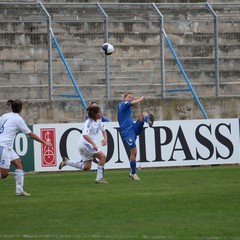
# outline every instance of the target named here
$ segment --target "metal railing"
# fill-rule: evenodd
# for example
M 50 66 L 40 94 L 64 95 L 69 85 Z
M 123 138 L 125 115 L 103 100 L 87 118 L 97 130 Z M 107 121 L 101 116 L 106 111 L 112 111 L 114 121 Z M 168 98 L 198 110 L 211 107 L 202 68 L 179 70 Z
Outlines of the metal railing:
M 40 88 L 44 86 L 48 87 L 47 97 L 43 89 L 39 97 L 27 91 L 24 98 L 56 98 L 62 90 L 70 94 L 68 77 L 61 58 L 56 47 L 52 44 L 51 29 L 56 38 L 75 77 L 78 86 L 83 90 L 84 96 L 94 94 L 92 88 L 96 87 L 100 98 L 113 99 L 116 90 L 110 91 L 110 85 L 112 89 L 122 88 L 118 91 L 123 91 L 127 89 L 144 87 L 142 91 L 148 92 L 155 97 L 169 97 L 181 94 L 188 96 L 186 92 L 177 90 L 187 85 L 179 69 L 163 36 L 163 29 L 167 34 L 182 66 L 199 96 L 231 96 L 240 94 L 239 64 L 240 36 L 240 3 L 213 4 L 205 3 L 81 3 L 45 3 L 40 1 L 36 2 L 0 2 L 0 53 L 1 68 L 0 81 L 6 85 L 10 82 L 14 85 L 16 79 L 19 85 L 34 86 Z M 101 46 L 104 42 L 109 42 L 115 46 L 115 53 L 109 57 L 102 55 Z M 100 90 L 100 86 L 104 86 L 104 92 Z M 176 91 L 172 91 L 173 86 Z

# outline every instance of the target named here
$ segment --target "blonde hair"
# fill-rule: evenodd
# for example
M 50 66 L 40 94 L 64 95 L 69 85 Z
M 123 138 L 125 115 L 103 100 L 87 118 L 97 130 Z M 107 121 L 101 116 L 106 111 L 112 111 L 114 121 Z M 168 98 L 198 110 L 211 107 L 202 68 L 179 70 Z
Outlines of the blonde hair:
M 126 91 L 123 95 L 122 99 L 124 100 L 127 96 L 128 95 L 133 93 L 129 91 L 127 93 Z

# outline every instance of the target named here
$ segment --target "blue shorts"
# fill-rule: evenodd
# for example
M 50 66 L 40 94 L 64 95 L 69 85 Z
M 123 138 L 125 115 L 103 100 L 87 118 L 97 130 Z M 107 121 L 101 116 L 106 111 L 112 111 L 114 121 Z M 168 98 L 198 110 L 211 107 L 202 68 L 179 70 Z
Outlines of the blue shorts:
M 130 149 L 132 149 L 136 147 L 136 142 L 137 136 L 141 134 L 143 131 L 144 122 L 142 122 L 138 119 L 136 122 L 124 131 L 126 133 L 122 134 L 121 134 L 123 139 L 129 148 Z

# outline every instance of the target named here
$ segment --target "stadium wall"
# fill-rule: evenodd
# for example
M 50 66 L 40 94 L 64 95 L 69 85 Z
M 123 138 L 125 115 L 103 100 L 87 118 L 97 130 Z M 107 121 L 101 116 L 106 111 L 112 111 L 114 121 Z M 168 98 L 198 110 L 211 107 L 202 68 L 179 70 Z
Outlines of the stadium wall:
M 28 124 L 61 123 L 84 122 L 86 113 L 79 99 L 65 99 L 67 100 L 39 101 L 26 101 L 24 104 L 22 115 Z M 161 99 L 148 99 L 148 98 L 134 109 L 134 118 L 137 118 L 142 110 L 154 113 L 156 120 L 179 120 L 204 119 L 203 115 L 194 99 L 175 98 Z M 201 98 L 200 101 L 207 114 L 209 119 L 234 118 L 238 118 L 240 115 L 240 96 L 238 97 L 225 97 Z M 103 113 L 113 121 L 117 121 L 116 115 L 117 105 L 121 99 L 121 95 L 118 100 L 101 100 L 94 98 L 90 101 L 96 100 L 102 109 Z M 7 100 L 5 101 L 0 101 L 0 115 L 8 111 Z M 89 105 L 91 101 L 85 104 Z

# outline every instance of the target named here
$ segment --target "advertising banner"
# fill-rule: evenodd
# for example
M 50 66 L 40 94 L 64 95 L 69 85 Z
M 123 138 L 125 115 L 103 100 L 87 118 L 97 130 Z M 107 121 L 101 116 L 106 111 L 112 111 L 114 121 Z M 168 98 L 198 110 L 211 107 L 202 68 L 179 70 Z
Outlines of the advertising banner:
M 240 163 L 240 140 L 239 119 L 213 119 L 209 120 L 163 121 L 156 121 L 153 128 L 149 128 L 146 123 L 144 127 L 144 132 L 137 138 L 137 146 L 138 150 L 137 157 L 138 167 L 165 167 L 184 166 L 207 165 L 232 164 Z M 61 161 L 63 156 L 65 156 L 72 160 L 80 161 L 81 157 L 78 151 L 78 144 L 82 131 L 83 123 L 68 123 L 66 124 L 39 124 L 33 126 L 33 131 L 46 140 L 51 141 L 53 148 L 51 149 L 41 146 L 41 144 L 34 142 L 35 171 L 54 171 L 58 170 L 58 166 Z M 125 146 L 119 132 L 119 126 L 117 122 L 104 123 L 107 130 L 108 140 L 108 145 L 103 147 L 100 144 L 102 137 L 100 132 L 98 147 L 105 153 L 107 157 L 105 169 L 120 169 L 129 168 L 129 151 Z M 64 170 L 75 170 L 71 167 L 64 167 Z M 92 169 L 96 169 L 97 164 L 93 164 Z
M 24 134 L 20 132 L 16 135 L 16 137 L 14 143 L 14 148 L 16 152 L 20 157 L 23 163 L 24 167 L 24 171 L 28 172 L 30 171 L 34 171 L 34 166 L 33 141 L 31 138 Z M 11 164 L 10 166 L 10 170 L 11 172 L 15 171 L 15 167 Z M 32 126 L 28 126 L 32 132 L 33 127 Z M 40 147 L 40 145 L 42 144 L 38 143 Z

